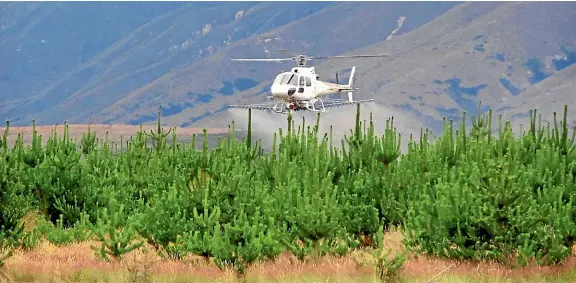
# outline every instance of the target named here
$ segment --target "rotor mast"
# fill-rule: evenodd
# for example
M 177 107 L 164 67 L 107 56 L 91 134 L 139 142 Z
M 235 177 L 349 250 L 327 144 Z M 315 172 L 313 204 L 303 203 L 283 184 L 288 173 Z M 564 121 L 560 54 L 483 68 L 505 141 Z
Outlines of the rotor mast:
M 308 59 L 306 55 L 297 55 L 299 56 L 295 56 L 294 59 L 296 61 L 297 67 L 305 67 Z

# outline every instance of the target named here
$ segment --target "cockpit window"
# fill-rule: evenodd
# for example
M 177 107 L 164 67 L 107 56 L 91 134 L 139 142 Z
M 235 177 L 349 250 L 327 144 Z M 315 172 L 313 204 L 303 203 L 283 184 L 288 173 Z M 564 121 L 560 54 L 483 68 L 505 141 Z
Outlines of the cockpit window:
M 292 74 L 289 79 L 288 82 L 289 85 L 297 86 L 298 84 L 298 76 L 294 74 Z
M 285 73 L 287 74 L 282 74 L 277 76 L 274 82 L 276 84 L 290 84 L 288 85 L 298 86 L 298 80 L 299 76 L 295 74 L 289 73 Z
M 311 78 L 310 77 L 306 77 L 306 86 L 311 86 Z
M 286 75 L 284 74 L 280 74 L 278 75 L 277 75 L 273 83 L 274 84 L 281 84 L 281 83 L 283 79 Z
M 282 79 L 280 83 L 281 84 L 288 84 L 288 82 L 291 76 L 290 74 L 284 74 Z
M 299 83 L 300 86 L 304 86 L 305 84 L 305 76 L 300 76 Z

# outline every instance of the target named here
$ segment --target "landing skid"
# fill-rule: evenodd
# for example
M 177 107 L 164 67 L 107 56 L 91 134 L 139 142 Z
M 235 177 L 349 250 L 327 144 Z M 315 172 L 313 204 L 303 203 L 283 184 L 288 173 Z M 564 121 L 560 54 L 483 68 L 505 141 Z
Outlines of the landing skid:
M 264 104 L 256 105 L 230 105 L 229 108 L 234 109 L 245 109 L 249 108 L 257 110 L 265 110 L 270 111 L 281 114 L 287 114 L 291 112 L 302 111 L 323 112 L 327 112 L 327 108 L 341 107 L 360 104 L 370 103 L 374 102 L 374 99 L 361 100 L 357 101 L 352 101 L 340 99 L 333 99 L 324 101 L 320 97 L 312 101 L 300 101 L 293 103 L 288 102 L 284 101 L 280 101 L 272 105 L 262 105 Z

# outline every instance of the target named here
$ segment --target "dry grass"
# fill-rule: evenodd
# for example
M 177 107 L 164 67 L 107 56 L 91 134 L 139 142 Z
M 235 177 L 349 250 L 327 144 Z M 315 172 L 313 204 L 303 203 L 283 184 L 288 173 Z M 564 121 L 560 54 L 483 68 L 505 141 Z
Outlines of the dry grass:
M 125 140 L 135 135 L 140 130 L 140 126 L 130 125 L 124 125 L 116 124 L 112 125 L 98 124 L 90 125 L 90 131 L 95 132 L 98 138 L 105 138 L 108 133 L 108 141 L 120 141 L 122 137 Z M 11 145 L 17 139 L 19 133 L 23 134 L 24 141 L 25 145 L 31 143 L 33 129 L 31 126 L 21 127 L 16 127 L 10 126 L 8 140 Z M 56 125 L 54 126 L 36 126 L 37 135 L 42 135 L 43 142 L 45 142 L 55 128 L 58 134 L 61 138 L 64 133 L 64 125 Z M 69 133 L 71 138 L 80 140 L 83 134 L 88 133 L 89 126 L 86 124 L 73 124 L 69 126 Z M 194 134 L 202 134 L 204 129 L 198 128 L 188 128 L 176 127 L 176 132 L 179 138 L 183 138 L 190 137 Z M 220 134 L 228 132 L 228 128 L 207 128 L 207 133 L 212 134 Z M 157 125 L 143 125 L 142 128 L 146 131 L 155 130 Z M 4 132 L 7 127 L 0 127 L 0 133 Z M 169 127 L 163 127 L 167 129 Z
M 199 257 L 188 257 L 178 261 L 160 258 L 150 246 L 146 246 L 126 256 L 124 262 L 104 262 L 97 259 L 89 246 L 97 243 L 88 242 L 58 247 L 43 240 L 38 247 L 30 251 L 15 251 L 14 256 L 7 260 L 4 271 L 11 282 L 45 282 L 49 280 L 56 282 L 235 282 L 236 276 L 230 271 L 222 272 L 212 261 L 208 263 Z M 435 282 L 474 282 L 489 281 L 493 282 L 528 281 L 538 277 L 540 282 L 551 282 L 555 278 L 561 282 L 565 282 L 561 276 L 575 276 L 568 271 L 576 269 L 576 258 L 572 257 L 561 266 L 549 267 L 530 267 L 511 269 L 495 263 L 483 262 L 460 262 L 430 258 L 426 256 L 416 257 L 410 254 L 401 273 L 404 282 L 426 282 L 438 275 Z M 375 282 L 373 267 L 358 265 L 356 260 L 367 256 L 366 252 L 356 251 L 348 257 L 334 257 L 328 256 L 305 263 L 298 262 L 290 253 L 283 253 L 276 262 L 268 261 L 256 264 L 248 271 L 247 282 Z M 402 250 L 402 234 L 396 230 L 385 234 L 385 249 L 391 249 L 397 252 Z

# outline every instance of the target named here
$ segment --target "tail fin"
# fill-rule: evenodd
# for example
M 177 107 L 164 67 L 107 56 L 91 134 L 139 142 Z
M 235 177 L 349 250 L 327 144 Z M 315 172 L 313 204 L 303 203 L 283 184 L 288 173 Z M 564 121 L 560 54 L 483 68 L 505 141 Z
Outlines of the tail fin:
M 356 68 L 357 67 L 353 66 L 351 72 L 351 73 L 348 84 L 346 85 L 349 87 L 351 87 L 353 83 L 354 79 L 355 72 Z
M 357 67 L 353 66 L 351 72 L 348 84 L 346 85 L 351 88 L 354 81 L 354 77 L 356 68 Z M 352 91 L 349 91 L 348 94 L 348 98 L 349 102 L 353 102 L 353 95 Z

